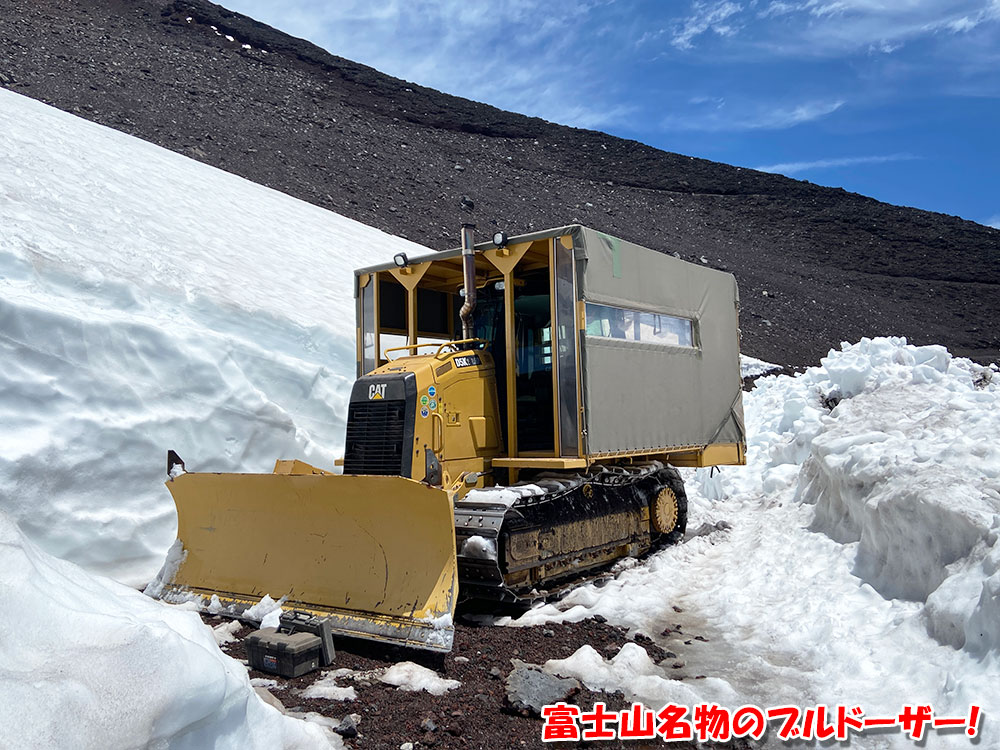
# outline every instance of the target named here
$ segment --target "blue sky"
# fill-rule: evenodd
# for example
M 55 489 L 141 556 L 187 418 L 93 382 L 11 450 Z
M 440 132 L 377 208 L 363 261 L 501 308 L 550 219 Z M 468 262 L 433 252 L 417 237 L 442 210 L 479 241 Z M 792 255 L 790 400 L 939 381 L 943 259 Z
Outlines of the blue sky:
M 223 5 L 310 40 L 336 54 L 421 85 L 564 124 L 600 130 L 670 151 L 766 170 L 866 194 L 885 201 L 952 214 L 1000 227 L 1000 0 L 445 0 L 221 0 Z

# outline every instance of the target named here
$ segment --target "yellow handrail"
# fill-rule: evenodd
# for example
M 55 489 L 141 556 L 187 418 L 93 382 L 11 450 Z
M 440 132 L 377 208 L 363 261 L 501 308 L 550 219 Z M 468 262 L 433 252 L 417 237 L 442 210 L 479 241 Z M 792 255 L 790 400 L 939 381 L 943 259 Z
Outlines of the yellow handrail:
M 387 361 L 391 361 L 388 356 L 390 352 L 415 350 L 422 347 L 438 346 L 437 351 L 432 355 L 436 358 L 440 355 L 443 349 L 447 347 L 456 347 L 460 344 L 473 343 L 478 342 L 484 345 L 489 342 L 479 338 L 470 338 L 453 341 L 450 341 L 439 344 L 436 342 L 429 342 L 392 347 L 384 350 L 383 356 Z
M 439 425 L 439 431 L 432 430 L 432 435 L 431 439 L 432 445 L 432 449 L 435 453 L 439 453 L 443 455 L 444 444 L 445 424 L 444 417 L 438 412 L 436 411 L 431 413 L 432 419 L 432 424 Z M 435 444 L 435 438 L 438 433 L 440 436 L 440 444 Z

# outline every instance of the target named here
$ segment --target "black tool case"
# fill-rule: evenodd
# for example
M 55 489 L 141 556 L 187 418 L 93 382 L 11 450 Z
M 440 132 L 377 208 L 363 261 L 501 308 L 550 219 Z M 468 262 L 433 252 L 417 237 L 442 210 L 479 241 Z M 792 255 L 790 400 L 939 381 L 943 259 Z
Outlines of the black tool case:
M 288 634 L 279 632 L 274 628 L 265 628 L 251 633 L 245 640 L 249 664 L 251 668 L 288 678 L 294 678 L 318 669 L 323 663 L 322 642 L 319 636 L 306 632 L 299 632 Z

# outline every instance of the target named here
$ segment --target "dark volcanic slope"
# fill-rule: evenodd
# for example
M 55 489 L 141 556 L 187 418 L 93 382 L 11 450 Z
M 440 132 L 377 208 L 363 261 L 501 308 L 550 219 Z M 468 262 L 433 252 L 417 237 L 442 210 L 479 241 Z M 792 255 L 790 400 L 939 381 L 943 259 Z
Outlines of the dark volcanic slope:
M 446 95 L 394 79 L 201 0 L 0 0 L 0 85 L 143 138 L 362 221 L 439 249 L 457 244 L 457 198 L 467 193 L 477 201 L 477 220 L 483 233 L 500 227 L 511 233 L 577 222 L 656 248 L 733 271 L 742 285 L 744 348 L 751 354 L 784 364 L 809 364 L 844 339 L 891 334 L 905 335 L 916 343 L 946 343 L 954 353 L 986 360 L 1000 357 L 1000 333 L 992 323 L 1000 303 L 1000 232 L 954 217 L 884 204 L 855 194 L 657 150 L 595 132 L 567 128 Z

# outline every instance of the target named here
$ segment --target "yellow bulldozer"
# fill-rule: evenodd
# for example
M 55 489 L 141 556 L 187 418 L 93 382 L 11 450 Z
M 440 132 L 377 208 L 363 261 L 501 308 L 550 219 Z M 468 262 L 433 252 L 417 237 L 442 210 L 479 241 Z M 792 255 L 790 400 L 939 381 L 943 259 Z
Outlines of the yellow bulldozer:
M 357 376 L 349 403 L 342 474 L 294 460 L 278 460 L 272 474 L 184 473 L 176 453 L 168 454 L 168 487 L 176 503 L 181 554 L 165 567 L 160 596 L 238 617 L 266 594 L 281 601 L 289 615 L 322 619 L 337 634 L 439 651 L 452 649 L 454 608 L 460 599 L 528 603 L 612 562 L 682 538 L 688 514 L 683 484 L 676 468 L 746 463 L 741 391 L 737 290 L 734 276 L 574 225 L 475 245 L 473 225 L 464 225 L 461 247 L 356 270 Z

